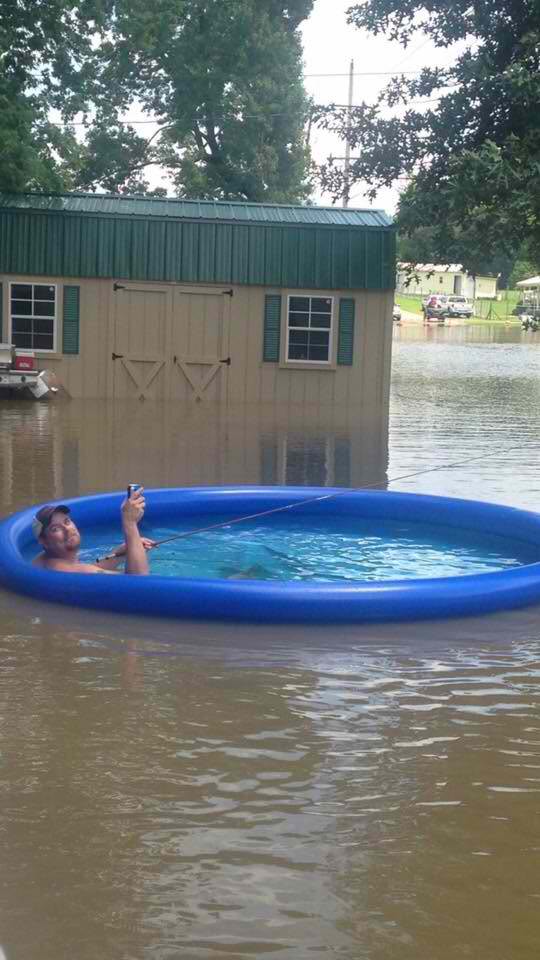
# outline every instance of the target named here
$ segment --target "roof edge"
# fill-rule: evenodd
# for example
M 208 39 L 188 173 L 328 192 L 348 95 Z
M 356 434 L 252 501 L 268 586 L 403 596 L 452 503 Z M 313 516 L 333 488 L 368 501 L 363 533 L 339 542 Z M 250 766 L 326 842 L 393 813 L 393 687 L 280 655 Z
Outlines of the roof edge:
M 0 210 L 23 210 L 61 214 L 76 214 L 108 217 L 120 216 L 203 222 L 224 222 L 273 225 L 352 227 L 361 227 L 383 230 L 395 229 L 395 221 L 381 208 L 326 206 L 228 200 L 193 199 L 105 193 L 51 192 L 27 191 L 19 193 L 0 192 Z
M 172 197 L 167 197 L 139 194 L 129 194 L 101 193 L 70 191 L 65 192 L 43 191 L 28 191 L 12 192 L 0 191 L 0 197 L 24 197 L 83 198 L 97 200 L 111 200 L 136 202 L 181 203 L 202 205 L 243 206 L 284 209 L 305 210 L 319 210 L 323 211 L 380 214 L 392 220 L 383 208 L 365 207 L 338 207 L 334 205 L 304 204 L 285 204 L 268 201 L 200 199 L 196 198 Z

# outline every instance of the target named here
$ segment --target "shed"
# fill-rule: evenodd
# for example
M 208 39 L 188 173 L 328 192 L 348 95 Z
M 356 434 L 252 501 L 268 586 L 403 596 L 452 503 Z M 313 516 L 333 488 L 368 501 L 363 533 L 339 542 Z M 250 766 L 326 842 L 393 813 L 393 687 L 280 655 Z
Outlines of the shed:
M 73 397 L 92 398 L 198 400 L 213 403 L 274 401 L 360 404 L 379 409 L 388 399 L 395 264 L 395 231 L 391 220 L 382 211 L 302 206 L 78 194 L 0 194 L 0 338 L 36 351 L 40 366 L 53 370 Z

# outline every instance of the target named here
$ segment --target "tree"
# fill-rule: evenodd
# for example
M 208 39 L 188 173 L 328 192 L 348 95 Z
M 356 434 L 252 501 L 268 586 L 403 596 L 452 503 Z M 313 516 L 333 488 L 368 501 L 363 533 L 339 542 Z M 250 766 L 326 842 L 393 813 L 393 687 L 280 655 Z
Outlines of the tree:
M 164 0 L 0 0 L 0 191 L 79 189 L 163 193 L 149 188 L 147 173 L 150 164 L 164 165 L 180 196 L 290 202 L 305 199 L 310 191 L 310 155 L 304 132 L 311 108 L 303 86 L 299 26 L 312 10 L 312 0 Z M 143 127 L 124 122 L 125 114 L 140 109 L 158 125 L 149 135 Z
M 434 236 L 434 230 L 430 227 L 420 227 L 409 236 L 398 234 L 397 243 L 397 257 L 399 261 L 415 263 L 429 263 L 433 262 Z
M 102 29 L 106 18 L 106 0 L 16 0 L 0 0 L 0 190 L 11 191 L 34 189 L 62 189 L 69 180 L 69 170 L 73 168 L 79 149 L 73 130 L 68 126 L 64 129 L 50 121 L 50 110 L 59 109 L 66 120 L 74 116 L 91 94 L 92 83 L 88 65 L 93 60 L 92 37 Z
M 351 179 L 368 183 L 372 197 L 380 187 L 405 182 L 398 209 L 399 233 L 410 236 L 421 227 L 433 229 L 433 249 L 431 259 L 462 262 L 472 271 L 478 271 L 481 262 L 502 253 L 514 256 L 525 238 L 537 253 L 540 249 L 540 8 L 537 0 L 429 0 L 368 0 L 349 9 L 349 21 L 375 35 L 383 32 L 406 47 L 418 28 L 439 48 L 450 48 L 458 41 L 469 41 L 466 51 L 458 55 L 450 68 L 428 67 L 411 79 L 403 75 L 393 78 L 375 105 L 364 104 L 353 110 L 349 141 L 358 155 L 351 166 Z M 337 196 L 344 191 L 344 170 L 332 161 L 322 169 L 322 184 Z M 320 118 L 322 123 L 346 137 L 348 121 L 345 111 L 335 109 Z
M 536 276 L 540 275 L 540 261 L 532 258 L 531 252 L 528 244 L 524 243 L 520 248 L 518 257 L 513 267 L 509 280 L 509 286 L 513 288 L 517 282 Z
M 290 202 L 304 199 L 310 193 L 309 154 L 304 131 L 310 108 L 302 82 L 302 51 L 297 27 L 311 13 L 312 0 L 154 0 L 116 0 L 109 38 L 100 47 L 101 86 L 108 94 L 98 105 L 99 137 L 90 137 L 86 161 L 77 175 L 78 185 L 91 188 L 105 184 L 111 189 L 120 189 L 151 162 L 165 166 L 180 196 L 191 197 Z M 133 132 L 117 126 L 119 112 L 137 104 L 160 124 L 150 144 L 144 142 Z M 116 157 L 116 163 L 102 163 L 111 153 Z

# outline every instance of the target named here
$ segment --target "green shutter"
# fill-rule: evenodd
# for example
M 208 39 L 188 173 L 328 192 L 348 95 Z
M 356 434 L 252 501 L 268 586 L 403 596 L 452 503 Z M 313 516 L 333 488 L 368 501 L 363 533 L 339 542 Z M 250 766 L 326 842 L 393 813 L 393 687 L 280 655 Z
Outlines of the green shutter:
M 80 304 L 80 290 L 79 286 L 64 286 L 63 297 L 63 354 L 79 354 L 79 349 Z
M 351 298 L 341 298 L 339 305 L 339 321 L 337 362 L 341 365 L 353 365 L 354 336 L 355 308 L 355 301 Z
M 3 342 L 3 285 L 0 281 L 0 342 Z
M 264 325 L 263 352 L 263 361 L 268 362 L 279 362 L 280 356 L 281 309 L 281 301 L 282 299 L 280 295 L 266 295 L 265 300 Z

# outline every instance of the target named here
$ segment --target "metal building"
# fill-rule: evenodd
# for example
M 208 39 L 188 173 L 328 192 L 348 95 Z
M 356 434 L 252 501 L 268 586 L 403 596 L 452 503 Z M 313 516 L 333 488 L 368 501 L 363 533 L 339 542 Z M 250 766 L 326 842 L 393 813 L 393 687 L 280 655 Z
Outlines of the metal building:
M 288 403 L 357 404 L 380 413 L 388 401 L 395 263 L 395 233 L 391 220 L 381 211 L 351 209 L 75 194 L 57 195 L 0 195 L 0 339 L 35 351 L 40 366 L 53 370 L 72 397 L 146 398 L 215 403 L 278 401 Z

